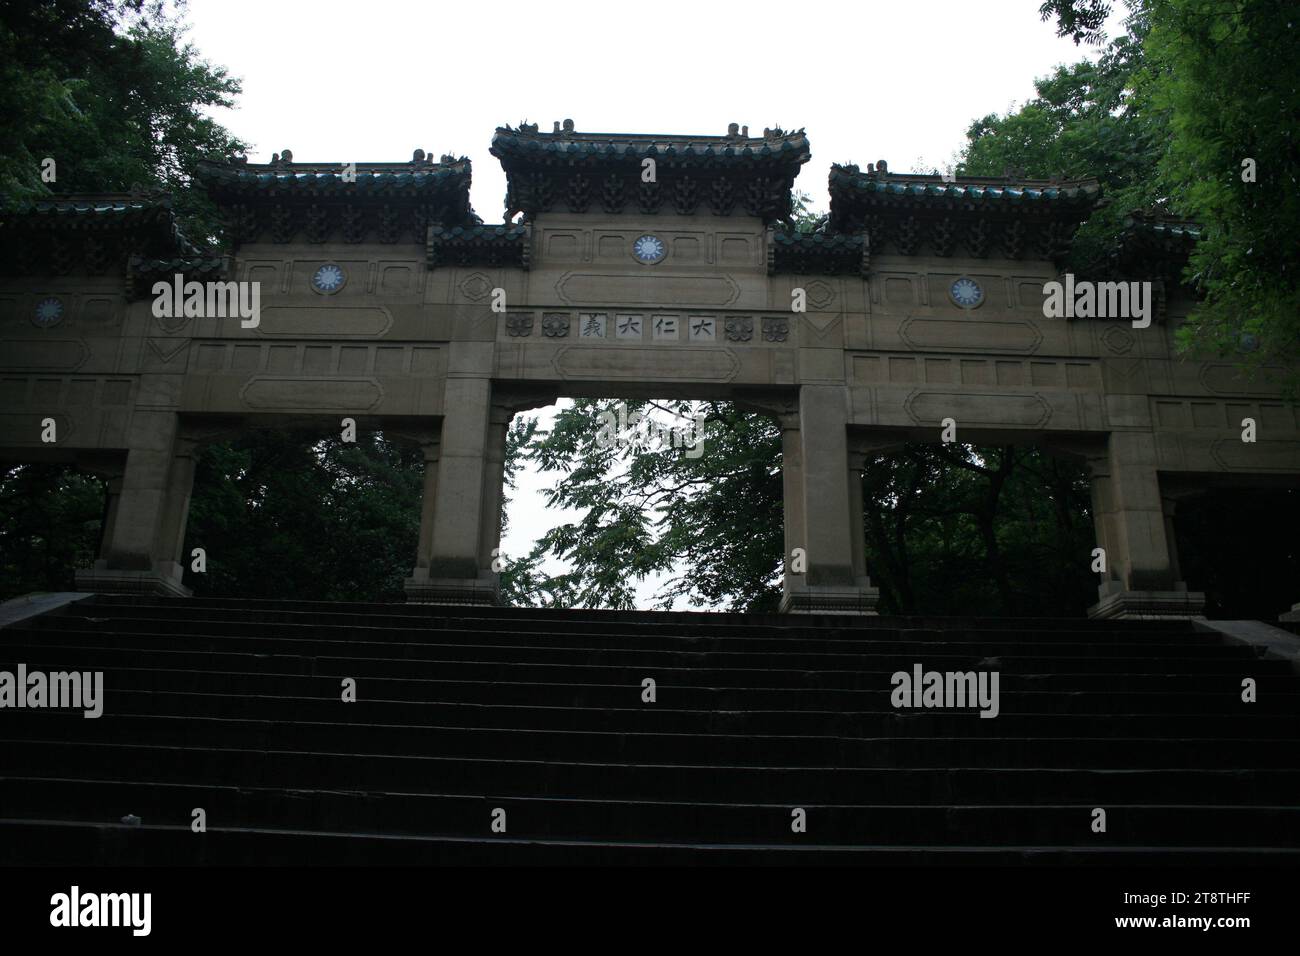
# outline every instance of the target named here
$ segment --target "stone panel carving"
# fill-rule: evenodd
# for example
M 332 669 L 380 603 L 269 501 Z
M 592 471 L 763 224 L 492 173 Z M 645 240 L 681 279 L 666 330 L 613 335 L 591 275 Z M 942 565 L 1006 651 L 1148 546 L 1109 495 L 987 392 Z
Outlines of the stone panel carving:
M 383 389 L 377 380 L 370 378 L 283 378 L 255 377 L 247 382 L 240 392 L 241 400 L 251 408 L 265 410 L 324 409 L 343 409 L 370 410 L 382 400 Z
M 1300 443 L 1293 441 L 1260 440 L 1252 443 L 1242 442 L 1239 437 L 1216 440 L 1211 449 L 1212 456 L 1225 470 L 1248 472 L 1300 472 Z
M 26 369 L 76 370 L 86 362 L 90 354 L 89 347 L 80 339 L 43 339 L 39 340 L 11 340 L 5 343 L 3 360 L 5 368 Z
M 728 349 L 683 347 L 679 348 L 625 348 L 568 346 L 559 350 L 553 360 L 556 373 L 564 379 L 644 379 L 645 362 L 660 362 L 661 377 L 684 380 L 699 379 L 727 381 L 735 377 L 740 367 L 737 356 Z
M 42 421 L 45 417 L 55 418 L 57 433 L 62 444 L 73 432 L 73 422 L 69 416 L 58 414 L 48 416 L 38 412 L 24 414 L 20 413 L 0 413 L 0 441 L 17 445 L 41 445 Z
M 1032 322 L 1015 320 L 989 321 L 982 318 L 938 319 L 910 316 L 900 326 L 900 335 L 907 344 L 918 349 L 933 349 L 990 352 L 1012 352 L 1033 353 L 1041 346 L 1043 338 L 1041 331 Z
M 556 293 L 564 303 L 572 305 L 607 305 L 620 304 L 654 306 L 671 308 L 689 305 L 721 307 L 732 303 L 740 296 L 740 287 L 727 275 L 698 276 L 678 276 L 659 274 L 650 282 L 644 274 L 613 274 L 567 273 L 556 282 Z
M 342 307 L 322 308 L 283 306 L 268 306 L 261 309 L 261 322 L 256 331 L 265 335 L 351 337 L 364 337 L 385 335 L 392 326 L 393 319 L 389 309 L 382 307 Z
M 955 418 L 959 428 L 964 424 L 969 425 L 1036 427 L 1045 426 L 1051 417 L 1051 408 L 1041 396 L 1035 393 L 1020 394 L 1008 393 L 917 391 L 908 396 L 904 406 L 909 417 L 918 424 L 934 424 L 946 417 Z
M 1200 370 L 1199 377 L 1201 384 L 1209 391 L 1216 394 L 1237 395 L 1260 395 L 1273 396 L 1282 394 L 1282 387 L 1262 377 L 1249 379 L 1240 376 L 1237 369 L 1231 364 L 1222 364 L 1206 363 Z

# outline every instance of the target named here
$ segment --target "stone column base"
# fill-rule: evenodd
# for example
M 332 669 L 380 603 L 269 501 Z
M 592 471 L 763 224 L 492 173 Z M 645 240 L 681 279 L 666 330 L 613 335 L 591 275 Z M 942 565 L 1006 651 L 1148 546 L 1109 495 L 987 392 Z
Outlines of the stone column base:
M 132 570 L 110 569 L 103 565 L 107 562 L 100 560 L 94 568 L 75 571 L 75 581 L 78 591 L 107 594 L 159 595 L 173 597 L 192 597 L 192 590 L 180 583 L 179 575 L 171 575 L 158 570 Z
M 484 573 L 478 578 L 439 578 L 429 577 L 426 569 L 416 569 L 404 584 L 407 603 L 458 605 L 501 606 L 501 601 L 498 575 L 494 573 Z
M 865 615 L 874 616 L 878 614 L 876 609 L 879 599 L 879 589 L 865 583 L 855 586 L 834 585 L 800 586 L 787 591 L 783 594 L 779 609 L 780 613 L 801 614 Z
M 1156 591 L 1144 590 L 1115 590 L 1107 592 L 1103 584 L 1099 602 L 1087 610 L 1088 618 L 1101 620 L 1114 619 L 1149 620 L 1188 619 L 1204 618 L 1205 596 L 1203 592 L 1193 592 L 1185 590 Z

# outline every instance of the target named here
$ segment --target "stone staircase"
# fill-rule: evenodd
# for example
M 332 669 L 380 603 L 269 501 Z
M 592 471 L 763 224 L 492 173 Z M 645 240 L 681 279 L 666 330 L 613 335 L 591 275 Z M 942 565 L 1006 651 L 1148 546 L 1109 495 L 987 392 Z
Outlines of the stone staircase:
M 0 670 L 104 672 L 104 715 L 86 720 L 80 710 L 0 709 L 0 864 L 581 863 L 1295 863 L 1300 857 L 1300 678 L 1288 665 L 1180 622 L 859 618 L 502 609 L 97 596 L 0 630 Z M 891 675 L 920 663 L 928 671 L 991 669 L 1000 673 L 1000 714 L 983 720 L 972 710 L 900 710 L 891 706 Z M 1258 703 L 1242 703 L 1241 682 L 1250 676 L 1258 683 Z M 206 833 L 191 832 L 194 808 L 206 812 Z M 356 680 L 356 703 L 342 701 L 344 678 Z M 1093 832 L 1094 807 L 1106 810 L 1106 831 Z M 642 702 L 644 679 L 655 680 L 655 703 Z M 806 832 L 792 831 L 795 808 L 805 810 Z

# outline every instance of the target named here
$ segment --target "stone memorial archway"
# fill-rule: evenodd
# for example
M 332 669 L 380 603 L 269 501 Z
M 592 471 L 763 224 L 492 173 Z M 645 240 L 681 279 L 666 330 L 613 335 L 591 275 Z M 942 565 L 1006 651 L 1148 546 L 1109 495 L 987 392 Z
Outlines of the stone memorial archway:
M 791 185 L 811 153 L 803 130 L 697 136 L 579 133 L 568 120 L 546 133 L 533 126 L 497 129 L 491 149 L 508 174 L 507 223 L 485 226 L 469 207 L 469 161 L 416 152 L 410 163 L 297 163 L 287 150 L 263 166 L 240 160 L 204 164 L 201 183 L 226 216 L 234 249 L 226 258 L 203 254 L 180 234 L 165 196 L 68 197 L 39 203 L 0 224 L 6 274 L 0 282 L 0 453 L 10 460 L 69 459 L 112 471 L 110 516 L 100 561 L 77 579 L 83 589 L 183 594 L 180 560 L 197 444 L 242 422 L 306 416 L 332 430 L 344 416 L 421 444 L 427 465 L 420 543 L 406 591 L 411 601 L 492 603 L 506 429 L 512 414 L 563 395 L 725 397 L 777 416 L 784 436 L 786 551 L 804 550 L 806 571 L 785 575 L 783 610 L 871 613 L 876 599 L 862 557 L 860 470 L 867 451 L 909 440 L 937 440 L 950 419 L 959 441 L 1033 440 L 1089 460 L 1099 543 L 1109 558 L 1094 616 L 1193 616 L 1203 603 L 1180 582 L 1163 477 L 1300 481 L 1300 418 L 1269 382 L 1242 380 L 1231 360 L 1176 358 L 1172 335 L 1191 304 L 1175 278 L 1196 231 L 1190 224 L 1136 219 L 1116 257 L 1123 281 L 1151 283 L 1148 314 L 1045 316 L 1044 299 L 1075 229 L 1100 197 L 1095 183 L 893 175 L 885 165 L 832 167 L 830 220 L 813 235 L 790 227 Z M 160 310 L 154 288 L 179 276 L 218 291 L 199 304 Z M 257 316 L 239 314 L 241 284 L 257 284 Z

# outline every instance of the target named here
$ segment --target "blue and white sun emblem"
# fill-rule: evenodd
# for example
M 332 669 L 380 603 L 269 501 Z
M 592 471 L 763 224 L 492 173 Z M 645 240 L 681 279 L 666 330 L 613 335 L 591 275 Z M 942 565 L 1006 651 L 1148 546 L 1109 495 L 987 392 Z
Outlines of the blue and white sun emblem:
M 954 303 L 960 307 L 967 309 L 972 309 L 977 307 L 983 302 L 984 296 L 983 290 L 978 283 L 967 277 L 961 277 L 953 282 L 950 288 L 950 295 Z
M 651 264 L 661 261 L 666 256 L 666 247 L 662 240 L 655 236 L 646 234 L 636 239 L 633 245 L 633 256 L 642 263 Z
M 312 276 L 311 283 L 313 288 L 317 291 L 324 294 L 332 294 L 337 292 L 345 285 L 346 277 L 342 269 L 334 264 L 327 264 L 319 267 Z
M 57 324 L 62 320 L 64 311 L 63 303 L 56 297 L 48 297 L 37 304 L 32 317 L 33 323 L 39 327 L 46 328 Z

